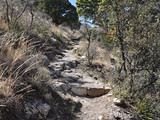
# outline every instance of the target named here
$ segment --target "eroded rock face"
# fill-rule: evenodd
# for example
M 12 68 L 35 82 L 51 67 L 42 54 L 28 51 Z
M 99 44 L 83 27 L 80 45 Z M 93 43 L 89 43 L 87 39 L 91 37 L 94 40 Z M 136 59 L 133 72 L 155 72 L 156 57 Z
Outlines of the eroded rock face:
M 39 99 L 37 100 L 26 102 L 25 101 L 24 106 L 25 116 L 27 120 L 37 119 L 42 120 L 46 118 L 51 108 L 49 104 L 46 103 Z

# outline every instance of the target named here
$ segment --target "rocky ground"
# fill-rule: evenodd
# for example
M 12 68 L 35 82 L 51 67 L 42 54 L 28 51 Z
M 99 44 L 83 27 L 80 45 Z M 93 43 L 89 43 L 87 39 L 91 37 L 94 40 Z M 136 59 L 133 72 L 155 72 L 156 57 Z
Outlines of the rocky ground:
M 111 85 L 102 83 L 98 80 L 96 80 L 88 75 L 85 71 L 82 70 L 78 67 L 81 62 L 85 61 L 85 56 L 81 56 L 78 60 L 73 53 L 73 49 L 72 48 L 68 48 L 68 49 L 63 51 L 63 55 L 58 55 L 54 61 L 50 63 L 49 67 L 52 75 L 52 78 L 55 80 L 51 80 L 48 82 L 48 86 L 49 84 L 53 90 L 57 91 L 60 96 L 65 99 L 71 99 L 77 103 L 80 103 L 79 110 L 76 114 L 76 118 L 74 119 L 83 120 L 136 120 L 131 112 L 125 105 L 121 106 L 121 101 L 117 99 L 115 99 L 112 95 L 112 87 Z M 74 49 L 80 45 L 78 45 L 73 44 Z M 52 120 L 52 118 L 48 119 Z

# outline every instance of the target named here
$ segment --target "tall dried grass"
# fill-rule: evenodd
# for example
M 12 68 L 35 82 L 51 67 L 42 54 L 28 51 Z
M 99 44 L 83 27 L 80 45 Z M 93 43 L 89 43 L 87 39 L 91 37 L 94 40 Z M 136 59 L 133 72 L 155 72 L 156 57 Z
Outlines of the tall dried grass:
M 40 67 L 41 59 L 41 53 L 34 50 L 35 46 L 34 46 L 30 43 L 30 39 L 24 35 L 24 33 L 17 34 L 8 32 L 0 37 L 0 64 L 0 113 L 5 113 L 2 115 L 10 115 L 14 114 L 15 115 L 21 113 L 18 109 L 17 111 L 16 109 L 17 113 L 11 113 L 14 112 L 15 108 L 17 109 L 19 105 L 22 107 L 20 104 L 23 97 L 29 93 L 34 90 L 33 89 L 31 83 L 32 76 L 34 76 L 36 72 L 38 67 Z M 16 117 L 12 119 L 19 119 Z M 10 111 L 5 111 L 8 109 Z

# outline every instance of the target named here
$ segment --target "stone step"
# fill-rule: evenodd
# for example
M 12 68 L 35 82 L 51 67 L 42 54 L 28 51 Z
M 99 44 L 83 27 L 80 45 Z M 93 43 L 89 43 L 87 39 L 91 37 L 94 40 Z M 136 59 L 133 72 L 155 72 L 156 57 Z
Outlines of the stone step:
M 62 72 L 61 74 L 63 79 L 68 81 L 69 82 L 76 82 L 81 78 L 83 77 L 77 73 L 78 74 L 74 73 L 70 72 L 72 73 L 64 72 Z
M 62 79 L 57 79 L 55 80 L 50 82 L 49 85 L 51 85 L 53 89 L 60 92 L 65 94 L 66 93 L 72 93 L 78 96 L 82 96 L 97 97 L 103 95 L 107 93 L 111 90 L 111 87 L 106 86 L 100 87 L 95 86 L 89 87 L 77 86 L 73 85 L 67 81 L 65 81 Z
M 102 88 L 94 88 L 80 87 L 75 87 L 75 86 L 71 88 L 71 90 L 75 95 L 82 96 L 97 97 L 105 94 L 109 92 L 111 89 L 110 87 Z

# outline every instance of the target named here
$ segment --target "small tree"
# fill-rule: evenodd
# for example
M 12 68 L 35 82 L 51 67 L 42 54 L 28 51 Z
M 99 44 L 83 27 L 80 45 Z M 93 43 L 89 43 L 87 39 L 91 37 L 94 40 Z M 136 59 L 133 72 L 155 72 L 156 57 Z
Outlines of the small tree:
M 22 10 L 22 11 L 17 14 L 16 12 L 15 14 L 15 11 L 14 4 L 18 4 L 15 2 L 16 3 L 12 2 L 8 2 L 8 0 L 5 0 L 6 13 L 5 18 L 6 16 L 6 21 L 8 25 L 9 30 L 10 29 L 15 28 L 16 24 L 17 26 L 18 21 L 25 11 L 29 5 L 28 1 L 27 0 L 26 4 Z M 15 15 L 16 13 L 16 17 Z

